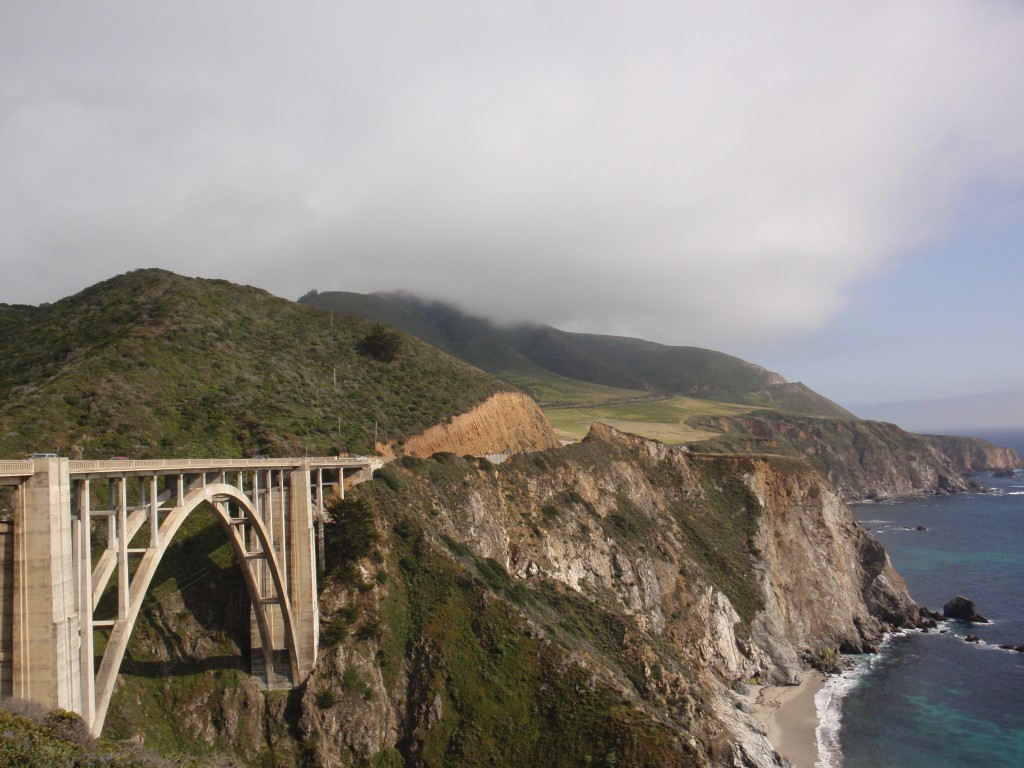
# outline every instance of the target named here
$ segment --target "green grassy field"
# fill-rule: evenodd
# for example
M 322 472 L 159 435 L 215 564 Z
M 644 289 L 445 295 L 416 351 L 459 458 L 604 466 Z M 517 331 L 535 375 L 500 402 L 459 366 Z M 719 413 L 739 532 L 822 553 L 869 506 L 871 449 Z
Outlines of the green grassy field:
M 676 397 L 574 407 L 546 407 L 543 411 L 562 440 L 578 440 L 585 436 L 594 421 L 600 421 L 622 431 L 649 437 L 671 445 L 697 441 L 715 437 L 717 433 L 691 427 L 686 422 L 691 416 L 731 416 L 749 412 L 753 407 L 680 396 Z
M 505 370 L 494 373 L 500 378 L 527 392 L 544 407 L 554 407 L 566 405 L 597 405 L 611 401 L 618 401 L 651 397 L 647 391 L 612 387 L 581 381 L 551 374 L 535 374 L 519 371 Z

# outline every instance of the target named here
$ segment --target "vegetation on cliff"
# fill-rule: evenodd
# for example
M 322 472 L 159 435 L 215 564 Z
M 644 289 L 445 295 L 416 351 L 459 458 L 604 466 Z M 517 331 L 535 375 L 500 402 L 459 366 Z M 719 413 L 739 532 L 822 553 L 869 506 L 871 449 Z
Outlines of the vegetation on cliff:
M 698 449 L 726 453 L 764 454 L 797 457 L 820 469 L 843 497 L 849 500 L 894 497 L 962 491 L 970 487 L 970 482 L 952 459 L 922 436 L 906 432 L 891 424 L 870 421 L 806 417 L 797 419 L 772 411 L 766 410 L 726 416 L 695 416 L 688 421 L 692 427 L 720 434 L 697 444 Z
M 173 765 L 183 768 L 199 768 L 200 763 L 183 756 L 172 763 L 128 745 L 114 742 L 108 739 L 96 740 L 91 737 L 85 724 L 78 715 L 62 710 L 49 711 L 28 702 L 11 699 L 0 700 L 0 768 L 53 768 L 58 765 L 73 768 L 169 768 Z
M 295 304 L 259 290 L 216 280 L 190 279 L 159 270 L 139 270 L 108 280 L 51 305 L 0 307 L 0 455 L 14 458 L 40 449 L 93 459 L 125 454 L 137 458 L 212 455 L 224 456 L 329 454 L 343 449 L 361 454 L 372 451 L 375 423 L 380 440 L 399 440 L 466 410 L 508 386 L 419 341 L 373 323 Z
M 792 672 L 758 648 L 773 588 L 763 547 L 785 547 L 795 540 L 789 528 L 772 534 L 766 521 L 789 516 L 800 530 L 817 531 L 824 486 L 819 474 L 792 460 L 692 454 L 602 428 L 579 445 L 514 457 L 502 465 L 443 452 L 427 459 L 407 457 L 386 466 L 331 509 L 334 522 L 327 527 L 327 572 L 321 580 L 321 649 L 318 664 L 304 688 L 290 694 L 259 692 L 245 676 L 245 612 L 231 601 L 204 608 L 210 579 L 229 592 L 233 577 L 221 567 L 223 533 L 199 526 L 185 554 L 195 563 L 218 565 L 193 583 L 162 576 L 132 645 L 107 726 L 169 753 L 187 751 L 257 765 L 389 766 L 524 765 L 722 765 L 741 758 L 751 765 L 771 764 L 749 756 L 717 713 L 735 680 L 788 679 Z M 802 578 L 814 581 L 815 593 L 791 599 L 786 613 L 830 613 L 833 599 L 849 605 L 849 615 L 829 616 L 788 639 L 783 624 L 772 629 L 771 642 L 811 656 L 822 648 L 861 648 L 880 627 L 861 597 L 885 569 L 876 563 L 859 578 L 860 544 L 825 533 L 805 546 L 830 552 L 824 564 L 801 560 Z M 787 498 L 782 478 L 800 488 L 800 500 Z M 836 556 L 850 585 L 834 584 Z M 852 521 L 845 521 L 842 536 L 863 537 Z

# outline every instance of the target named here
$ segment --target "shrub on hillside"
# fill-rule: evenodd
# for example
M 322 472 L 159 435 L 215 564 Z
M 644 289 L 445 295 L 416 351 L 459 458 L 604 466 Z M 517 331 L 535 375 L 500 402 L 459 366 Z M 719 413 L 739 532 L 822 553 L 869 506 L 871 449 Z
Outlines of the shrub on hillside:
M 373 514 L 363 499 L 345 499 L 337 498 L 327 506 L 327 510 L 333 522 L 325 527 L 326 552 L 328 557 L 328 565 L 332 574 L 346 573 L 354 562 L 369 555 L 378 539 Z
M 397 358 L 402 346 L 402 337 L 398 332 L 382 324 L 375 324 L 367 335 L 361 339 L 358 345 L 359 351 L 363 354 L 383 362 L 390 362 Z

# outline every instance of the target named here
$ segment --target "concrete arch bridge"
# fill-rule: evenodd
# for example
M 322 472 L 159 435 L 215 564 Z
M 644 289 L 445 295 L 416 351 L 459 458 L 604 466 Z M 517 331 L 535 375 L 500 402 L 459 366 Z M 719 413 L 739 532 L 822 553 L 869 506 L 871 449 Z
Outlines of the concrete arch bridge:
M 345 486 L 366 478 L 379 460 L 348 458 L 218 459 L 76 461 L 56 457 L 22 461 L 0 461 L 0 485 L 14 486 L 12 519 L 0 522 L 0 697 L 12 696 L 80 713 L 96 736 L 101 732 L 122 659 L 151 580 L 179 528 L 193 511 L 206 503 L 215 510 L 241 568 L 251 605 L 252 671 L 269 688 L 296 687 L 310 674 L 318 651 L 316 534 L 325 498 L 333 494 L 344 496 Z M 117 601 L 100 599 L 113 589 Z

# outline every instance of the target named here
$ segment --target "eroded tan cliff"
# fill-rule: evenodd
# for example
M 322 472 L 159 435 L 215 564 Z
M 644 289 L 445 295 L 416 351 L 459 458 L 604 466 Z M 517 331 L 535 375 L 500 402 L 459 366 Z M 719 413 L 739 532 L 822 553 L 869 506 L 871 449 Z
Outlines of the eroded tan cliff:
M 425 457 L 437 452 L 447 451 L 460 455 L 487 455 L 508 451 L 513 453 L 542 450 L 559 446 L 559 441 L 543 413 L 534 401 L 525 394 L 513 392 L 498 392 L 469 412 L 455 416 L 449 422 L 432 426 L 423 432 L 408 439 L 397 449 L 405 455 Z

